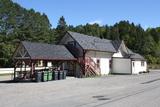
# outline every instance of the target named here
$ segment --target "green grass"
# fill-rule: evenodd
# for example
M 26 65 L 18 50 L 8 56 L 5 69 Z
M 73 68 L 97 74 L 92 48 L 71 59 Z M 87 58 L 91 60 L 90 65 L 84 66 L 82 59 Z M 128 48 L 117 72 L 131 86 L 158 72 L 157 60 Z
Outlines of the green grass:
M 0 74 L 0 76 L 10 76 L 14 74 L 12 73 L 7 73 L 3 74 Z
M 160 64 L 149 64 L 148 67 L 150 69 L 160 69 Z

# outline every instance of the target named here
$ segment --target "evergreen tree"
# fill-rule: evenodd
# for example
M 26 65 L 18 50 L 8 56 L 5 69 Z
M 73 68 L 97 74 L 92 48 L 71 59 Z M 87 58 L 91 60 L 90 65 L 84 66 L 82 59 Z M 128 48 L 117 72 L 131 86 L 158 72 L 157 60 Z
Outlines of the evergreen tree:
M 55 30 L 56 42 L 57 44 L 63 36 L 64 36 L 67 30 L 67 25 L 64 17 L 63 16 L 61 17 L 60 18 L 58 22 L 58 24 Z
M 16 3 L 14 3 L 10 0 L 0 0 L 0 67 L 10 67 L 12 64 L 12 55 L 16 47 L 16 42 L 24 40 L 30 41 L 43 42 L 49 43 L 53 42 L 54 34 L 53 35 L 54 30 L 51 29 L 51 25 L 46 15 L 45 14 L 41 14 L 38 12 L 36 12 L 32 9 L 28 10 L 22 7 Z

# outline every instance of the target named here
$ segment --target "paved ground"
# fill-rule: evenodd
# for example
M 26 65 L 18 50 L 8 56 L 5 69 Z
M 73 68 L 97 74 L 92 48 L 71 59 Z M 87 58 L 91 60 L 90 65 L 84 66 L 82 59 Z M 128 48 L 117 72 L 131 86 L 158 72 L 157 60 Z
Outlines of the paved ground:
M 83 79 L 69 78 L 66 80 L 46 82 L 44 83 L 0 83 L 0 107 L 159 107 L 160 105 L 160 71 L 155 71 L 148 74 L 134 75 L 113 75 L 105 77 L 97 78 L 87 78 Z M 6 80 L 6 77 L 2 78 Z

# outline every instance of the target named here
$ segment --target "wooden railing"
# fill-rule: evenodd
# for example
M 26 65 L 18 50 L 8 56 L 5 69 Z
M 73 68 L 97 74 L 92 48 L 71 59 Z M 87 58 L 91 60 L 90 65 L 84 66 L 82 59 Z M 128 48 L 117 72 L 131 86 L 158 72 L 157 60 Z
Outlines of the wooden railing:
M 83 78 L 84 77 L 88 77 L 100 75 L 100 68 L 99 67 L 92 58 L 88 57 L 87 57 L 84 59 L 83 57 L 79 57 L 78 59 L 77 57 L 77 62 L 78 62 L 81 68 L 80 72 Z
M 98 65 L 99 64 L 96 64 L 94 60 L 90 57 L 86 57 L 85 59 L 85 62 L 86 66 L 85 64 L 86 70 L 85 76 L 86 75 L 87 76 L 93 76 L 100 75 L 100 69 Z

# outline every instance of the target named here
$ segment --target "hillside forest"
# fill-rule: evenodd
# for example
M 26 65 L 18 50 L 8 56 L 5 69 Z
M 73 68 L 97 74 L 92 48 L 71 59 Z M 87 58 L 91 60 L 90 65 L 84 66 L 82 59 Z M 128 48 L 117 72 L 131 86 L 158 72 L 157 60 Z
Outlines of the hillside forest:
M 123 20 L 114 24 L 115 25 L 107 25 L 91 24 L 88 23 L 84 25 L 72 26 L 74 25 L 68 25 L 66 21 L 64 16 L 61 16 L 57 22 L 57 27 L 53 28 L 46 14 L 38 12 L 37 12 L 33 9 L 29 9 L 29 10 L 22 7 L 18 4 L 10 0 L 0 0 L 0 67 L 12 67 L 13 65 L 12 56 L 18 43 L 21 41 L 28 41 L 39 42 L 55 44 L 63 37 L 66 31 L 72 31 L 81 33 L 107 39 L 114 40 L 124 40 L 125 44 L 132 50 L 139 53 L 145 57 L 150 65 L 159 65 L 160 63 L 160 27 L 143 29 L 140 24 L 136 25 L 132 22 L 127 21 Z

